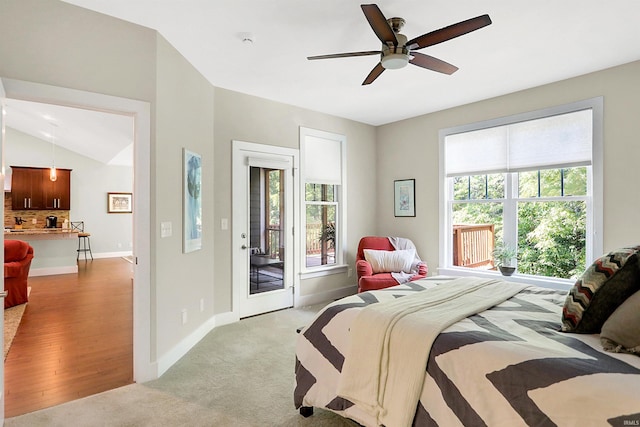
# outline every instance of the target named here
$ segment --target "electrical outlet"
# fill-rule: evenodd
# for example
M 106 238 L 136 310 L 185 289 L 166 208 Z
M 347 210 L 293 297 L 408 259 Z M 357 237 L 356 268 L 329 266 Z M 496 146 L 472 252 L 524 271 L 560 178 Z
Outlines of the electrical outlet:
M 353 275 L 353 268 L 348 268 L 348 277 L 352 277 Z
M 32 219 L 32 224 L 35 225 L 37 224 L 37 219 L 35 218 Z
M 227 218 L 222 218 L 221 221 L 221 229 L 224 230 L 228 230 L 228 226 L 229 226 Z
M 182 324 L 185 325 L 187 322 L 187 310 L 185 309 L 183 309 L 181 313 Z

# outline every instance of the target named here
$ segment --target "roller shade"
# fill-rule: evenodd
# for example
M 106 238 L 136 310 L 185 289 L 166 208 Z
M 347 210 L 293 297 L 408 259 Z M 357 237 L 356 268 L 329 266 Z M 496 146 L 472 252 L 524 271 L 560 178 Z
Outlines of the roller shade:
M 334 185 L 342 185 L 342 145 L 340 140 L 328 139 L 307 135 L 304 140 L 304 171 L 305 181 L 311 183 Z
M 588 109 L 569 113 L 451 135 L 445 136 L 445 176 L 468 175 L 475 175 L 504 172 L 513 172 L 551 168 L 563 168 L 590 165 L 592 161 L 592 135 L 593 129 L 592 110 Z

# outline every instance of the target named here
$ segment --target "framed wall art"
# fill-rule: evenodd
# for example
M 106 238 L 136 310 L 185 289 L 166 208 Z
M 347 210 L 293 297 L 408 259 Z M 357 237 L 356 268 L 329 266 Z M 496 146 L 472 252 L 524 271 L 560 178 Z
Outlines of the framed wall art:
M 183 148 L 183 253 L 189 253 L 201 249 L 202 245 L 202 196 L 201 185 L 202 181 L 201 174 L 201 155 Z
M 108 192 L 107 197 L 107 213 L 132 213 L 132 193 L 128 192 L 124 193 L 118 192 Z
M 394 213 L 396 217 L 415 217 L 415 179 L 406 179 L 402 180 L 394 180 Z

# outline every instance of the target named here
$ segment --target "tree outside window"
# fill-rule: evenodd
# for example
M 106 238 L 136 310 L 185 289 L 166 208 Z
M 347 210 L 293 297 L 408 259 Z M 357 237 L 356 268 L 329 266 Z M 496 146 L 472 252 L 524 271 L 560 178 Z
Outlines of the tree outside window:
M 336 248 L 335 244 L 336 232 L 336 217 L 338 205 L 336 198 L 337 190 L 337 186 L 332 185 L 307 183 L 305 189 L 306 223 L 306 252 L 305 250 L 306 267 L 336 264 L 335 252 Z

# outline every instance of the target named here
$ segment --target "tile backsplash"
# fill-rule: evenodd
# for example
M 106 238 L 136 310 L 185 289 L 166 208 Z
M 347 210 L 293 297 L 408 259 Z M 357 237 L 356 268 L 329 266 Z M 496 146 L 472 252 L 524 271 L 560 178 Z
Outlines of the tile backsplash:
M 14 228 L 16 223 L 15 218 L 16 217 L 23 219 L 22 228 L 25 229 L 41 229 L 46 227 L 46 216 L 57 216 L 57 227 L 61 228 L 65 219 L 69 220 L 69 211 L 63 210 L 17 210 L 15 211 L 11 209 L 12 203 L 10 192 L 4 192 L 4 199 L 5 206 L 4 215 L 4 228 Z M 32 224 L 34 219 L 36 220 L 36 224 Z

